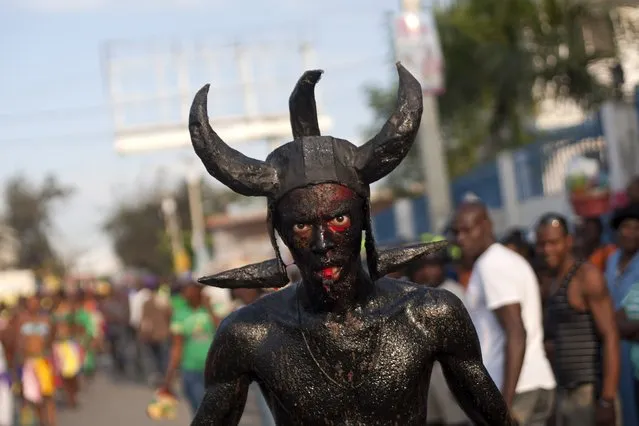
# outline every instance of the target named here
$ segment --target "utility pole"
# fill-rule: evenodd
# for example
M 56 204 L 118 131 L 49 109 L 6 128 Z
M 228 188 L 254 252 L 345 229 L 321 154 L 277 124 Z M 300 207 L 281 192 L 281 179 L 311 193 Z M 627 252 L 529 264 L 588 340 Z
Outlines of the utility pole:
M 195 259 L 192 268 L 198 275 L 205 269 L 208 261 L 208 251 L 206 245 L 206 238 L 205 219 L 203 210 L 201 188 L 201 175 L 192 168 L 187 177 L 188 196 L 191 220 L 192 234 L 191 243 Z
M 417 140 L 423 173 L 426 181 L 426 192 L 429 202 L 430 228 L 435 232 L 439 232 L 445 225 L 450 215 L 452 208 L 447 160 L 443 145 L 440 128 L 438 105 L 436 97 L 431 91 L 425 90 L 423 97 L 423 111 L 420 129 L 417 136 Z M 418 17 L 421 12 L 421 0 L 401 0 L 401 8 L 403 13 L 411 13 Z
M 177 208 L 175 198 L 168 196 L 162 200 L 162 205 L 161 205 L 165 220 L 166 231 L 170 239 L 174 263 L 174 270 L 176 274 L 181 274 L 189 270 L 188 260 L 181 239 L 181 232 L 179 222 L 177 215 Z

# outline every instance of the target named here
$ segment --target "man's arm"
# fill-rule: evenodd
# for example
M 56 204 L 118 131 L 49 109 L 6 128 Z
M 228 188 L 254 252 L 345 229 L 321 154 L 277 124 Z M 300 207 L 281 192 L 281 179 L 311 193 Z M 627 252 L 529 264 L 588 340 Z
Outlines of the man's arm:
M 591 265 L 584 265 L 584 279 L 580 281 L 582 285 L 582 293 L 586 304 L 592 315 L 603 344 L 603 383 L 601 397 L 607 401 L 614 402 L 616 396 L 619 378 L 619 366 L 620 362 L 619 345 L 619 337 L 614 309 L 606 284 L 605 280 L 601 272 Z
M 511 407 L 516 391 L 516 387 L 522 367 L 526 348 L 526 332 L 521 315 L 521 306 L 522 298 L 519 286 L 522 280 L 530 279 L 535 280 L 534 274 L 531 269 L 527 277 L 522 265 L 508 265 L 505 259 L 491 258 L 489 264 L 484 263 L 479 271 L 488 309 L 492 310 L 500 324 L 505 334 L 505 349 L 503 382 L 501 391 L 508 407 Z
M 175 377 L 175 375 L 181 363 L 184 344 L 184 339 L 183 335 L 174 332 L 171 336 L 171 345 L 169 355 L 169 360 L 163 386 L 162 385 L 162 390 L 167 391 L 171 390 Z
M 449 387 L 472 422 L 477 425 L 503 426 L 515 424 L 509 414 L 508 408 L 502 396 L 483 365 L 479 341 L 469 315 L 460 300 L 451 294 L 444 294 L 440 301 L 440 305 L 445 307 L 442 311 L 441 327 L 438 331 L 442 342 L 436 358 L 440 363 Z
M 206 392 L 204 398 L 199 407 L 191 426 L 238 426 L 245 405 L 250 381 L 249 356 L 250 346 L 244 335 L 244 327 L 249 326 L 238 321 L 236 313 L 231 315 L 222 322 L 208 353 L 205 375 Z
M 526 342 L 526 331 L 521 316 L 521 305 L 519 303 L 502 306 L 493 311 L 505 333 L 505 354 L 504 377 L 502 392 L 507 405 L 511 406 L 515 395 L 516 387 L 523 364 L 525 354 Z

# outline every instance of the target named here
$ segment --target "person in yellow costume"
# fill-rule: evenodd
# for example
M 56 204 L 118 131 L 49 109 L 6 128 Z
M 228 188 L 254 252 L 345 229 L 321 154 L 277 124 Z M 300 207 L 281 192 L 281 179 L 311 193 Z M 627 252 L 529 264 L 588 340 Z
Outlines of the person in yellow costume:
M 54 373 L 52 363 L 48 357 L 51 353 L 52 333 L 52 324 L 49 316 L 41 311 L 40 302 L 37 296 L 31 296 L 27 299 L 25 312 L 21 313 L 16 325 L 18 334 L 17 357 L 22 366 L 21 382 L 23 400 L 34 408 L 40 425 L 45 426 L 56 426 L 56 415 L 53 397 L 55 390 Z
M 54 364 L 69 406 L 73 407 L 77 407 L 77 395 L 79 390 L 78 381 L 78 377 L 81 371 L 83 359 L 80 345 L 74 338 L 74 320 L 72 303 L 68 296 L 63 292 L 59 292 L 55 298 L 55 303 L 53 311 L 53 317 L 55 329 L 55 340 L 52 346 Z

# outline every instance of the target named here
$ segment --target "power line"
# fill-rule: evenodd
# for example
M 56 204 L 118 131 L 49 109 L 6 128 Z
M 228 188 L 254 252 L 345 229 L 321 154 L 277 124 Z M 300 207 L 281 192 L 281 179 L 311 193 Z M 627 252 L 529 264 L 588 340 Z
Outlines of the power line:
M 104 130 L 81 132 L 76 132 L 52 136 L 48 135 L 38 136 L 16 137 L 14 138 L 10 137 L 0 139 L 0 144 L 17 144 L 16 148 L 24 147 L 27 142 L 30 146 L 34 143 L 41 144 L 46 144 L 55 141 L 61 141 L 65 142 L 65 145 L 76 145 L 84 143 L 92 139 L 94 143 L 96 139 L 106 139 L 113 135 L 112 131 L 105 129 Z
M 60 121 L 66 119 L 75 119 L 88 116 L 95 116 L 99 114 L 105 114 L 105 118 L 110 118 L 110 114 L 116 107 L 127 106 L 127 105 L 140 107 L 145 105 L 174 99 L 177 101 L 181 99 L 181 95 L 177 93 L 171 95 L 163 96 L 149 97 L 139 100 L 135 100 L 124 102 L 120 102 L 115 105 L 105 104 L 62 108 L 46 109 L 21 113 L 0 113 L 0 124 L 3 122 L 9 122 L 19 124 L 20 122 L 33 121 L 36 116 L 38 123 L 49 121 Z M 364 66 L 369 66 L 375 64 L 385 64 L 387 60 L 378 56 L 362 58 L 358 58 L 334 64 L 329 64 L 325 67 L 332 75 Z M 0 142 L 13 141 L 13 138 L 0 138 Z M 266 82 L 256 82 L 256 84 L 269 84 Z M 32 138 L 19 138 L 22 140 L 27 140 Z M 235 90 L 229 87 L 225 90 Z M 217 90 L 224 90 L 223 87 Z
M 66 118 L 75 118 L 88 115 L 95 115 L 99 113 L 110 113 L 110 106 L 105 104 L 99 105 L 81 106 L 60 108 L 46 109 L 20 113 L 0 113 L 0 122 L 7 121 L 16 122 L 29 121 L 33 121 L 34 117 L 37 117 L 37 122 L 42 123 L 43 121 L 60 120 Z

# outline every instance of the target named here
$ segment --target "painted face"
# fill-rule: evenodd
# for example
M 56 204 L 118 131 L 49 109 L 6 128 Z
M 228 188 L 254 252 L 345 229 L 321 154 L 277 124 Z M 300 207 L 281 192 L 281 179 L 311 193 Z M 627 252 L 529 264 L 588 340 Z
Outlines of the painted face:
M 276 215 L 276 228 L 288 248 L 304 280 L 309 282 L 323 285 L 326 290 L 353 277 L 353 273 L 360 265 L 359 257 L 360 253 L 362 233 L 364 229 L 364 200 L 348 188 L 337 184 L 320 184 L 294 190 L 283 197 L 277 206 Z

